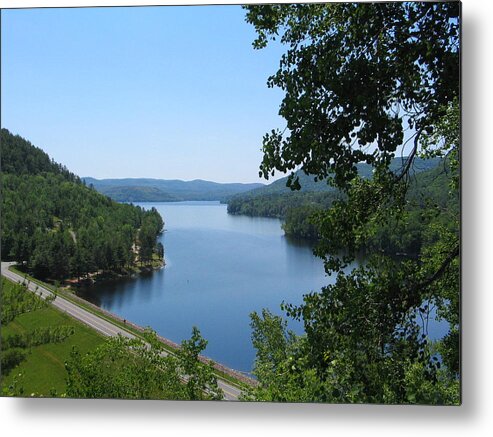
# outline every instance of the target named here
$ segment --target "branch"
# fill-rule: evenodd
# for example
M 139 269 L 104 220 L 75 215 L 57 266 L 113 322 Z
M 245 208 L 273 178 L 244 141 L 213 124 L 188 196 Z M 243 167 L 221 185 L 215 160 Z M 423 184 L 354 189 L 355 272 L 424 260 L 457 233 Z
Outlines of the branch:
M 406 176 L 410 169 L 413 162 L 418 149 L 418 143 L 421 135 L 425 127 L 421 127 L 417 132 L 414 139 L 414 143 L 413 148 L 400 175 L 397 178 L 395 182 L 397 183 Z
M 417 286 L 417 288 L 426 288 L 434 282 L 443 275 L 445 271 L 453 260 L 460 254 L 460 245 L 458 244 L 449 254 L 440 267 L 435 273 Z

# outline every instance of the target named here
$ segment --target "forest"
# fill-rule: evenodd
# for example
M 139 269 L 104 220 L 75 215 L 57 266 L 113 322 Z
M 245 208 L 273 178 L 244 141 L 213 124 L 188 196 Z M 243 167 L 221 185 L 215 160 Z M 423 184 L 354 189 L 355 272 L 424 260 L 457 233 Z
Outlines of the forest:
M 18 135 L 13 135 L 6 129 L 1 130 L 2 173 L 1 177 L 2 191 L 1 243 L 2 249 L 2 260 L 16 261 L 28 272 L 40 279 L 48 279 L 60 281 L 70 278 L 82 279 L 95 272 L 115 272 L 124 273 L 132 268 L 151 264 L 154 256 L 163 260 L 164 249 L 157 239 L 165 224 L 155 208 L 148 211 L 130 204 L 120 204 L 86 186 L 79 177 L 70 172 L 63 166 L 54 162 L 47 154 Z
M 458 215 L 459 205 L 458 193 L 451 197 L 449 195 L 449 187 L 451 175 L 450 164 L 445 160 L 430 159 L 419 161 L 415 168 L 407 196 L 405 214 L 397 220 L 392 220 L 375 228 L 373 234 L 365 243 L 364 251 L 371 253 L 376 251 L 394 255 L 417 255 L 420 250 L 426 228 L 435 220 L 443 221 L 445 216 Z M 275 217 L 283 220 L 282 228 L 287 236 L 313 241 L 315 243 L 321 239 L 317 224 L 318 214 L 331 206 L 333 201 L 344 197 L 343 193 L 326 184 L 326 190 L 320 189 L 319 185 L 315 185 L 318 191 L 313 191 L 313 180 L 311 188 L 302 182 L 303 191 L 279 190 L 279 180 L 264 189 L 257 190 L 234 196 L 228 201 L 228 213 L 252 216 Z M 364 170 L 362 177 L 371 178 L 371 172 L 366 171 L 368 166 L 359 166 Z M 439 215 L 433 213 L 433 207 L 448 213 Z M 395 159 L 392 171 L 396 172 L 400 170 Z M 308 179 L 305 175 L 304 180 Z

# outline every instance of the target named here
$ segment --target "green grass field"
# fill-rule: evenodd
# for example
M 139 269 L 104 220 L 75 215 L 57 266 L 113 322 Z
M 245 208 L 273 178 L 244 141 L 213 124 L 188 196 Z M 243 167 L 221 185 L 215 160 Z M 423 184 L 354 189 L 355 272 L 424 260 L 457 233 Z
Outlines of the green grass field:
M 51 391 L 55 390 L 58 395 L 65 393 L 65 384 L 66 372 L 64 364 L 70 355 L 72 349 L 75 345 L 81 353 L 85 353 L 93 349 L 102 343 L 105 339 L 101 335 L 51 306 L 49 306 L 19 316 L 7 325 L 1 327 L 1 335 L 5 338 L 12 334 L 20 334 L 39 327 L 58 326 L 74 326 L 75 333 L 60 343 L 43 345 L 29 348 L 27 358 L 7 375 L 2 375 L 1 387 L 8 387 L 16 379 L 19 386 L 23 387 L 25 395 L 30 396 L 33 392 L 37 395 L 49 396 Z M 3 286 L 10 286 L 10 281 L 3 281 Z

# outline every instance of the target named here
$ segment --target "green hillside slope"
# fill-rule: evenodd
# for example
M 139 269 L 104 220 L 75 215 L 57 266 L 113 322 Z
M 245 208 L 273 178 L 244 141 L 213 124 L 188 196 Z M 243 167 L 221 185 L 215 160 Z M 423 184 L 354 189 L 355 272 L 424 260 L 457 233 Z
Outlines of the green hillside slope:
M 125 272 L 139 264 L 149 263 L 154 256 L 162 253 L 162 247 L 158 247 L 157 238 L 163 227 L 162 218 L 156 210 L 146 211 L 138 207 L 116 203 L 107 197 L 86 186 L 78 177 L 50 159 L 48 155 L 21 137 L 12 135 L 7 129 L 1 129 L 2 196 L 1 235 L 2 259 L 16 261 L 35 276 L 42 279 L 64 280 L 70 277 L 83 277 L 92 272 L 109 271 Z
M 232 197 L 228 203 L 228 213 L 233 214 L 240 214 L 252 216 L 275 217 L 283 219 L 283 228 L 286 235 L 316 241 L 319 235 L 316 219 L 317 212 L 330 207 L 333 201 L 342 195 L 324 182 L 314 182 L 313 177 L 298 173 L 302 189 L 294 192 L 285 186 L 287 178 L 280 179 L 265 187 Z M 459 207 L 458 198 L 451 199 L 449 193 L 450 180 L 446 163 L 438 159 L 417 160 L 408 196 L 409 200 L 406 221 L 397 222 L 390 220 L 387 226 L 376 229 L 373 236 L 367 244 L 367 250 L 374 252 L 417 254 L 423 242 L 425 228 L 434 218 L 425 212 L 431 203 L 446 211 L 457 212 Z M 360 175 L 366 178 L 372 176 L 369 166 L 361 164 L 359 168 Z M 392 166 L 395 172 L 399 170 L 401 160 L 395 159 Z
M 235 198 L 255 196 L 260 196 L 270 194 L 278 194 L 289 193 L 293 191 L 287 185 L 288 175 L 269 184 L 238 195 Z M 312 175 L 306 175 L 303 171 L 298 171 L 294 175 L 298 177 L 301 188 L 299 192 L 323 192 L 334 191 L 333 187 L 327 184 L 327 181 L 316 181 Z M 416 158 L 413 167 L 413 173 L 418 173 L 429 170 L 439 165 L 439 158 L 424 159 Z M 372 176 L 372 165 L 361 163 L 357 165 L 358 172 L 361 177 L 368 178 Z M 396 172 L 403 167 L 405 158 L 394 158 L 389 168 Z

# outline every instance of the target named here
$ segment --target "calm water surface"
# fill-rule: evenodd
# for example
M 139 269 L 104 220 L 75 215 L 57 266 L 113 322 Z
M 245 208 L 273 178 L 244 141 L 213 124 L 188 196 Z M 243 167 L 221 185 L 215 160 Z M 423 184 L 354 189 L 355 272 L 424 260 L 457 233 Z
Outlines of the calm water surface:
M 284 236 L 280 220 L 227 215 L 227 206 L 214 202 L 180 202 L 176 203 L 141 203 L 144 208 L 155 207 L 165 219 L 165 231 L 161 238 L 165 251 L 166 267 L 158 271 L 140 275 L 135 278 L 113 281 L 80 290 L 80 295 L 103 308 L 142 326 L 150 326 L 161 335 L 178 343 L 190 337 L 193 326 L 197 326 L 209 343 L 204 354 L 232 368 L 247 372 L 252 369 L 255 353 L 251 343 L 250 313 L 266 308 L 281 316 L 280 303 L 284 302 L 296 304 L 302 303 L 302 294 L 318 290 L 335 279 L 325 275 L 321 260 L 313 256 L 311 247 L 291 241 Z M 302 325 L 290 321 L 290 329 L 302 334 Z
M 143 326 L 150 326 L 163 336 L 177 342 L 189 338 L 193 325 L 197 326 L 209 343 L 204 354 L 230 367 L 244 371 L 251 370 L 255 354 L 251 343 L 250 312 L 268 308 L 275 314 L 282 314 L 279 307 L 283 300 L 289 303 L 301 303 L 303 293 L 319 289 L 328 283 L 321 260 L 313 256 L 310 246 L 290 241 L 284 235 L 278 219 L 227 215 L 227 206 L 216 202 L 180 202 L 176 203 L 141 203 L 144 208 L 156 207 L 165 220 L 165 231 L 161 238 L 165 250 L 166 268 L 152 273 L 139 275 L 135 278 L 108 282 L 81 290 L 80 295 L 101 307 Z M 299 324 L 292 323 L 290 327 L 299 333 L 303 330 Z

